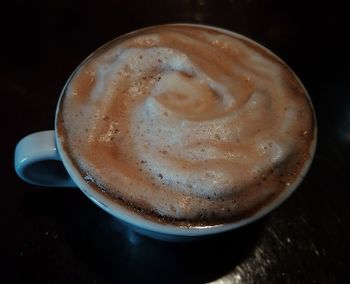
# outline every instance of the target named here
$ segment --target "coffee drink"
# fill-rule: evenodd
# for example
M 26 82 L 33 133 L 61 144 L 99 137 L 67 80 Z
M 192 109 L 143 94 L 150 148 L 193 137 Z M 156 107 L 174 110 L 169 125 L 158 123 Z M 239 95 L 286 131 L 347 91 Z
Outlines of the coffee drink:
M 193 225 L 236 221 L 251 215 L 267 205 L 293 185 L 305 163 L 310 159 L 310 150 L 315 134 L 314 116 L 311 104 L 304 88 L 293 72 L 277 57 L 261 46 L 239 35 L 210 27 L 191 25 L 164 25 L 144 29 L 128 34 L 113 41 L 98 50 L 81 65 L 72 76 L 61 98 L 57 120 L 58 137 L 74 165 L 88 182 L 109 197 L 148 218 L 162 222 Z

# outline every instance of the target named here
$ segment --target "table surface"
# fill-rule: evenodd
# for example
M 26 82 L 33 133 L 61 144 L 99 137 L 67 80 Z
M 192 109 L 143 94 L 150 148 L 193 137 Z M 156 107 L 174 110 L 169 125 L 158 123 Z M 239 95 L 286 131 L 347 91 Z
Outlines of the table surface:
M 296 1 L 228 1 L 191 0 L 135 1 L 25 1 L 17 0 L 2 9 L 0 82 L 3 107 L 0 113 L 3 131 L 0 169 L 2 182 L 0 252 L 3 283 L 262 283 L 348 283 L 350 256 L 349 202 L 350 198 L 350 96 L 349 92 L 350 72 L 350 47 L 346 38 L 349 34 L 347 8 L 333 2 L 314 4 Z M 41 188 L 29 185 L 17 178 L 13 169 L 13 152 L 18 140 L 29 133 L 53 128 L 55 108 L 60 91 L 72 70 L 90 53 L 99 46 L 121 34 L 146 26 L 171 22 L 205 23 L 229 29 L 248 36 L 269 48 L 285 60 L 298 75 L 308 89 L 316 111 L 319 135 L 317 151 L 311 170 L 300 187 L 287 202 L 260 221 L 228 234 L 206 241 L 184 244 L 167 243 L 146 238 L 134 233 L 89 201 L 78 189 Z

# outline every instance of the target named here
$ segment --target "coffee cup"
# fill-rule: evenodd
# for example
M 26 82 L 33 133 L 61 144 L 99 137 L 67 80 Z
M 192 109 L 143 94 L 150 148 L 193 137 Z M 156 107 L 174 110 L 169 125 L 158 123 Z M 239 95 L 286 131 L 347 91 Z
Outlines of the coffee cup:
M 250 223 L 266 215 L 285 201 L 297 188 L 309 170 L 316 148 L 316 121 L 312 103 L 302 83 L 285 63 L 265 47 L 239 34 L 216 27 L 191 24 L 169 24 L 142 29 L 117 38 L 98 49 L 80 64 L 67 81 L 60 96 L 56 110 L 55 130 L 38 132 L 25 137 L 17 144 L 15 155 L 15 169 L 20 178 L 30 183 L 43 186 L 77 187 L 94 203 L 138 232 L 156 239 L 182 241 L 223 233 Z

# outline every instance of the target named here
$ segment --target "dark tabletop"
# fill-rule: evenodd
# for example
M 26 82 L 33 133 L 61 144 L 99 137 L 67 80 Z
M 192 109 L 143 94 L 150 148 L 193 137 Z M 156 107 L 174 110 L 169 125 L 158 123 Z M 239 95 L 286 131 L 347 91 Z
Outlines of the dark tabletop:
M 349 213 L 350 189 L 350 52 L 347 8 L 333 1 L 320 2 L 231 0 L 218 1 L 202 0 L 120 1 L 116 0 L 94 1 L 24 1 L 16 0 L 7 6 L 1 5 L 1 61 L 0 65 L 1 109 L 1 180 L 0 283 L 205 283 L 213 281 L 217 283 L 349 283 L 350 245 Z M 299 76 L 308 90 L 315 107 L 318 123 L 319 136 L 317 152 L 310 172 L 300 187 L 287 202 L 260 221 L 233 232 L 210 240 L 185 244 L 168 243 L 149 239 L 134 233 L 96 206 L 77 189 L 63 189 L 41 188 L 29 185 L 17 178 L 13 169 L 13 151 L 18 140 L 29 133 L 53 128 L 54 114 L 59 93 L 70 73 L 87 55 L 101 45 L 117 36 L 144 26 L 171 22 L 188 22 L 208 24 L 226 28 L 243 34 L 263 44 L 284 59 Z

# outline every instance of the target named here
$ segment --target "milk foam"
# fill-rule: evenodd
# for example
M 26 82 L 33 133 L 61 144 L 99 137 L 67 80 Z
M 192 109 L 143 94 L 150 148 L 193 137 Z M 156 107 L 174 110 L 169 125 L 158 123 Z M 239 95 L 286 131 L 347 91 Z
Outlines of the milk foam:
M 287 188 L 295 178 L 307 158 L 313 135 L 313 118 L 311 108 L 303 88 L 288 68 L 267 51 L 243 39 L 202 28 L 171 25 L 147 29 L 112 43 L 87 61 L 72 78 L 62 102 L 60 118 L 62 132 L 61 136 L 72 158 L 88 180 L 92 180 L 108 194 L 138 208 L 151 211 L 165 217 L 190 220 L 228 218 L 236 218 L 254 211 Z

